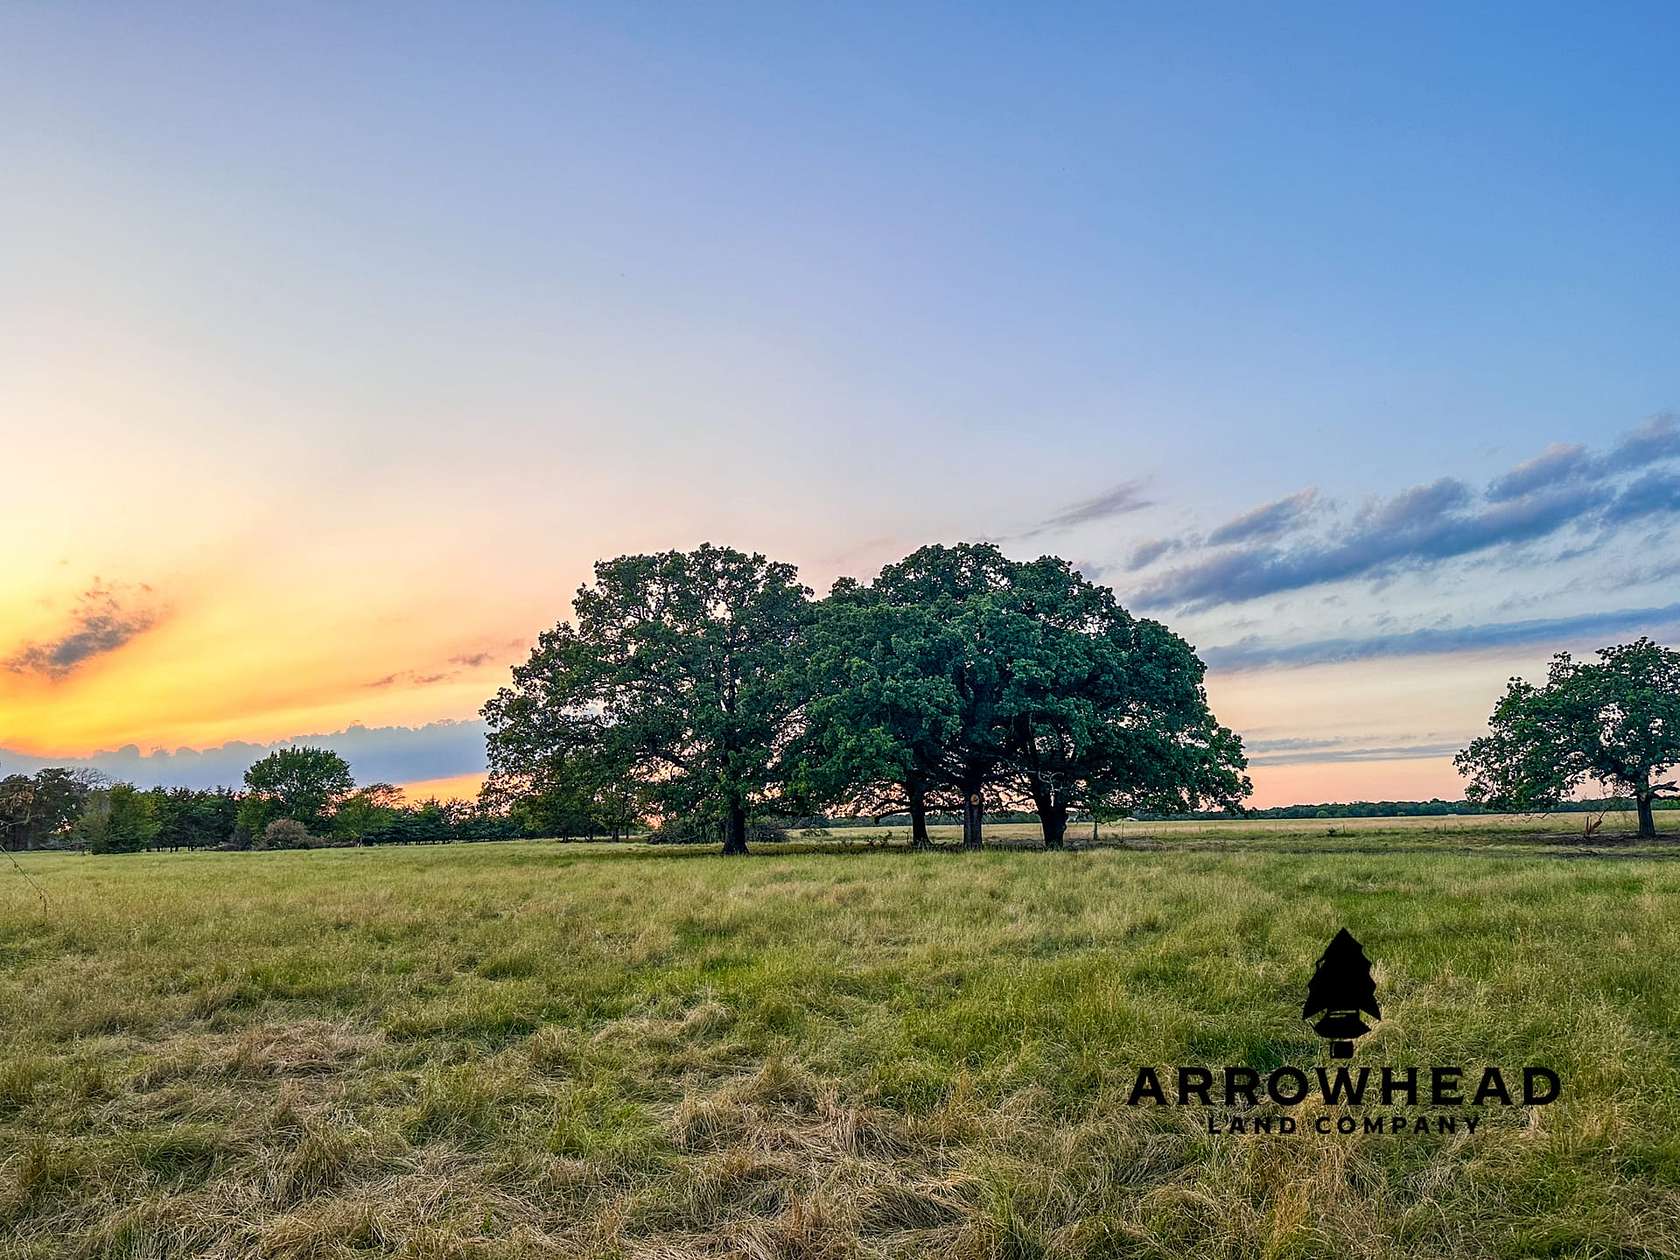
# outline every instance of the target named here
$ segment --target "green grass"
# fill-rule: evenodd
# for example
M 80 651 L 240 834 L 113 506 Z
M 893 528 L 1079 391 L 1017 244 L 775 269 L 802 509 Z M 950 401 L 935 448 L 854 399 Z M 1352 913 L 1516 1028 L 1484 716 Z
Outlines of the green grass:
M 1529 819 L 1128 828 L 1128 848 L 1033 852 L 802 851 L 723 860 L 710 852 L 533 843 L 394 850 L 21 859 L 50 898 L 47 916 L 16 871 L 0 882 L 0 1256 L 887 1256 L 1624 1257 L 1680 1254 L 1680 874 L 1668 845 L 1597 839 L 1591 851 Z M 1323 1049 L 1297 1016 L 1311 962 L 1344 924 L 1373 957 L 1384 1016 L 1356 1063 L 1551 1065 L 1567 1095 L 1550 1108 L 1489 1112 L 1475 1136 L 1209 1137 L 1199 1109 L 1128 1109 L 1124 1097 L 1138 1065 L 1322 1063 Z

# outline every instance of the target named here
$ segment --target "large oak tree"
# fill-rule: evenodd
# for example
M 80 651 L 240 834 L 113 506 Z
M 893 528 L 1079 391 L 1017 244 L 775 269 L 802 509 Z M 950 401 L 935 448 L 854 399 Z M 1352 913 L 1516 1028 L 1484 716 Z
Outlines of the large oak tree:
M 808 717 L 801 749 L 801 780 L 819 799 L 865 805 L 872 814 L 903 807 L 912 817 L 912 844 L 926 846 L 926 809 L 954 802 L 963 812 L 965 847 L 980 847 L 985 804 L 1031 803 L 1040 816 L 1047 846 L 1061 847 L 1070 810 L 1103 806 L 1171 812 L 1211 805 L 1234 806 L 1249 790 L 1239 738 L 1213 720 L 1203 688 L 1204 666 L 1186 643 L 1157 622 L 1132 618 L 1112 596 L 1056 557 L 1015 563 L 990 544 L 925 547 L 884 571 L 868 588 L 843 580 L 823 604 L 804 659 Z
M 999 711 L 1008 728 L 1007 754 L 1001 763 L 1010 782 L 1037 810 L 1047 848 L 1062 848 L 1069 814 L 1075 808 L 1115 807 L 1172 814 L 1207 807 L 1235 808 L 1251 790 L 1240 739 L 1213 717 L 1203 686 L 1205 668 L 1188 643 L 1157 621 L 1135 618 L 1118 604 L 1109 588 L 1092 583 L 1058 557 L 1046 557 L 1016 567 L 1006 615 L 995 619 L 1001 654 L 1009 663 Z
M 1007 615 L 1007 601 L 1016 566 L 993 544 L 962 543 L 952 546 L 928 545 L 884 569 L 872 585 L 876 598 L 898 613 L 899 622 L 919 639 L 913 650 L 939 684 L 937 704 L 947 707 L 939 726 L 945 737 L 933 750 L 927 767 L 931 789 L 952 794 L 961 808 L 964 848 L 981 848 L 983 819 L 989 793 L 995 797 L 999 764 L 1006 754 L 1008 730 L 999 705 L 1010 673 L 999 621 Z
M 799 658 L 798 682 L 806 699 L 805 717 L 794 763 L 794 784 L 802 800 L 814 805 L 876 816 L 904 812 L 910 817 L 912 848 L 929 848 L 928 810 L 959 804 L 947 768 L 956 764 L 963 724 L 963 710 L 952 667 L 960 647 L 934 609 L 892 601 L 883 590 L 841 578 L 820 606 Z
M 603 788 L 615 782 L 631 792 L 645 815 L 662 820 L 699 820 L 718 827 L 726 854 L 746 852 L 748 817 L 776 803 L 786 775 L 782 763 L 799 705 L 788 676 L 793 649 L 811 615 L 810 592 L 798 583 L 794 567 L 707 543 L 694 551 L 626 556 L 596 564 L 594 585 L 581 587 L 574 602 L 575 623 L 562 622 L 541 636 L 530 657 L 485 707 L 492 783 L 551 791 L 581 780 Z

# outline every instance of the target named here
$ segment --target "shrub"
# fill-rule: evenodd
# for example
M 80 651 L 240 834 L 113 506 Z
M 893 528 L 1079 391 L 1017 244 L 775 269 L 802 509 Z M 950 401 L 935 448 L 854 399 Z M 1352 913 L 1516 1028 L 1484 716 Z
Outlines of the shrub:
M 719 838 L 719 829 L 715 822 L 703 820 L 697 821 L 686 817 L 663 822 L 648 835 L 648 844 L 670 844 L 683 845 L 717 843 Z
M 297 849 L 315 847 L 317 843 L 303 823 L 289 818 L 281 818 L 269 822 L 253 847 L 266 850 L 283 849 Z

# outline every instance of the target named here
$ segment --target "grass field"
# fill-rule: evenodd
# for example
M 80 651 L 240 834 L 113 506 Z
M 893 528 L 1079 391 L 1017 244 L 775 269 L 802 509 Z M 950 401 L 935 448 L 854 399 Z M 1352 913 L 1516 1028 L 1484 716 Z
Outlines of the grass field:
M 1605 838 L 1591 851 L 1527 819 L 1128 828 L 1127 846 L 1046 854 L 807 850 L 727 860 L 702 851 L 528 843 L 260 854 L 22 857 L 48 898 L 47 914 L 17 871 L 0 871 L 0 1256 L 938 1256 L 1615 1257 L 1680 1255 L 1680 951 L 1680 848 Z M 1307 977 L 1330 935 L 1345 924 L 1372 957 L 1384 1015 L 1354 1063 L 1552 1066 L 1566 1094 L 1549 1108 L 1490 1108 L 1474 1135 L 1211 1136 L 1204 1109 L 1124 1105 L 1139 1065 L 1325 1063 L 1323 1046 L 1298 1017 Z

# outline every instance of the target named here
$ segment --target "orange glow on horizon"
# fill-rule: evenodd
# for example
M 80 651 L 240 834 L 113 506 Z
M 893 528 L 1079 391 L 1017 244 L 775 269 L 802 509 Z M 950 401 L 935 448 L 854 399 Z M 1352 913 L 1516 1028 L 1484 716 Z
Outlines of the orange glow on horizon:
M 405 799 L 412 804 L 435 798 L 440 801 L 475 801 L 486 776 L 482 772 L 416 781 L 399 785 Z
M 1446 757 L 1402 760 L 1308 763 L 1251 767 L 1249 774 L 1256 790 L 1246 803 L 1253 808 L 1338 802 L 1394 800 L 1462 799 L 1465 785 Z

